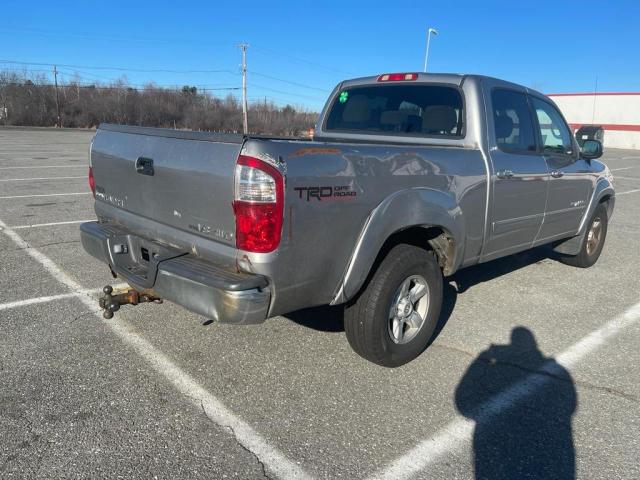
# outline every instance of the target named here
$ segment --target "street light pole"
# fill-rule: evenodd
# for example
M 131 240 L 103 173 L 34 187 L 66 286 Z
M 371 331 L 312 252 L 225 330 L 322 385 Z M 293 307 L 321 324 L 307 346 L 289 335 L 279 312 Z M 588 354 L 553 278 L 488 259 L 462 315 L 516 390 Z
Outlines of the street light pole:
M 424 70 L 425 74 L 427 71 L 428 60 L 429 50 L 430 40 L 431 34 L 438 36 L 438 32 L 437 30 L 433 28 L 429 28 L 427 34 L 426 52 L 425 55 Z

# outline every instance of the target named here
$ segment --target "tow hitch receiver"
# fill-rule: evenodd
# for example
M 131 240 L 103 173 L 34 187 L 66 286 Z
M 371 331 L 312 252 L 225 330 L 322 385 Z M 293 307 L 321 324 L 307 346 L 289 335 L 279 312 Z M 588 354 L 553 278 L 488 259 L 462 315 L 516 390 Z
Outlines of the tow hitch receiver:
M 119 310 L 121 305 L 128 305 L 126 304 L 136 305 L 140 303 L 154 302 L 155 303 L 162 303 L 162 299 L 148 294 L 139 292 L 134 289 L 130 289 L 114 294 L 114 290 L 112 286 L 108 285 L 103 288 L 104 295 L 99 298 L 99 304 L 103 310 L 103 317 L 106 319 L 111 319 L 114 315 L 115 312 Z

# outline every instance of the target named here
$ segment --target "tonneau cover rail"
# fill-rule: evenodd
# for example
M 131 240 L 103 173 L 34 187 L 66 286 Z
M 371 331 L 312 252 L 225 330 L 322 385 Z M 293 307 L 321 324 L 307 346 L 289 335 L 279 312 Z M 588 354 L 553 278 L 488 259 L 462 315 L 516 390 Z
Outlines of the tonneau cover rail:
M 242 144 L 247 139 L 282 140 L 305 141 L 310 141 L 310 138 L 261 135 L 247 135 L 239 133 L 211 132 L 200 131 L 180 130 L 164 128 L 134 126 L 103 123 L 99 125 L 98 129 L 109 131 L 130 134 L 154 136 L 155 137 L 161 137 L 203 141 L 233 144 Z

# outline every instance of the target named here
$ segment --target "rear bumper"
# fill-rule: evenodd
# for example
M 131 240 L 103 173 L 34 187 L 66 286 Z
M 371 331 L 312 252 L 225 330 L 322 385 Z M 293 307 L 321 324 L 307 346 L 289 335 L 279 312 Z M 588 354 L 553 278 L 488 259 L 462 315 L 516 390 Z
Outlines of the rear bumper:
M 237 272 L 229 268 L 222 268 L 186 252 L 174 251 L 151 240 L 138 237 L 117 225 L 94 222 L 87 222 L 80 225 L 82 245 L 89 254 L 109 265 L 111 269 L 136 289 L 147 292 L 180 305 L 196 313 L 221 322 L 237 324 L 250 324 L 261 323 L 267 318 L 271 297 L 268 283 L 265 277 Z M 148 251 L 157 246 L 159 253 L 157 261 L 146 262 L 138 256 L 141 243 Z M 117 245 L 127 245 L 127 253 L 116 254 L 113 247 Z

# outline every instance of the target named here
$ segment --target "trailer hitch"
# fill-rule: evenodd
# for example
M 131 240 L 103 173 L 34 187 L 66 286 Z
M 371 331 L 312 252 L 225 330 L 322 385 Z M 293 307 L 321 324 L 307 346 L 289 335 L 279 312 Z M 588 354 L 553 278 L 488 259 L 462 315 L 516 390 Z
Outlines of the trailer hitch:
M 115 312 L 119 310 L 121 305 L 137 305 L 140 303 L 146 303 L 150 302 L 157 303 L 162 303 L 162 299 L 146 293 L 139 292 L 134 289 L 129 289 L 120 293 L 114 294 L 114 290 L 112 286 L 108 285 L 103 288 L 104 295 L 99 298 L 99 304 L 103 310 L 103 316 L 105 319 L 109 319 L 113 318 Z

